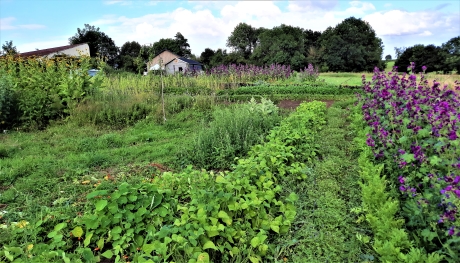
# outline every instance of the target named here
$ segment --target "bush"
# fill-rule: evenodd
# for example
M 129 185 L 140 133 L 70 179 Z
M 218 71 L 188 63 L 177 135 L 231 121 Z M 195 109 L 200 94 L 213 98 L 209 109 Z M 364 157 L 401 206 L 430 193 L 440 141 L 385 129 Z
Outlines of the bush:
M 210 169 L 228 169 L 233 162 L 235 157 L 242 156 L 246 154 L 252 145 L 260 142 L 268 131 L 276 125 L 280 120 L 278 113 L 278 109 L 271 101 L 263 99 L 259 105 L 253 98 L 249 103 L 239 105 L 228 108 L 217 109 L 213 114 L 213 121 L 208 125 L 203 123 L 201 129 L 189 149 L 185 151 L 183 158 L 185 163 L 189 162 L 201 168 Z
M 15 116 L 15 96 L 13 88 L 14 83 L 10 77 L 4 73 L 0 73 L 0 128 L 4 129 L 12 125 L 13 125 Z

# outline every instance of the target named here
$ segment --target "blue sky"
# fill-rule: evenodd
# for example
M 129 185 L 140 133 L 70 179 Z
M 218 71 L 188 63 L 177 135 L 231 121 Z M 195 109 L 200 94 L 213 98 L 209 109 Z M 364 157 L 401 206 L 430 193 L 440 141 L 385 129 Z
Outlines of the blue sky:
M 189 41 L 193 53 L 199 56 L 206 47 L 214 49 L 225 48 L 226 40 L 238 22 L 245 22 L 256 27 L 270 28 L 284 24 L 320 31 L 336 25 L 348 17 L 353 16 L 368 21 L 385 45 L 384 54 L 394 55 L 394 47 L 411 46 L 417 44 L 431 44 L 440 45 L 452 38 L 460 35 L 460 0 L 444 0 L 430 1 L 426 0 L 392 1 L 381 0 L 375 1 L 348 1 L 326 0 L 303 1 L 175 1 L 127 0 L 0 0 L 0 43 L 11 40 L 17 49 L 22 52 L 67 45 L 70 37 L 87 23 L 98 27 L 115 41 L 116 45 L 120 46 L 127 41 L 136 41 L 142 44 L 152 43 L 162 38 L 173 38 L 177 32 L 181 32 Z

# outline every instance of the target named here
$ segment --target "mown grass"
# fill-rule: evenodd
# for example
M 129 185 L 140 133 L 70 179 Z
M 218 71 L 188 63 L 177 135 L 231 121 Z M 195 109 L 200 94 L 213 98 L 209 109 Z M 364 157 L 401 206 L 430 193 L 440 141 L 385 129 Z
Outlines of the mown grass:
M 373 258 L 372 252 L 356 239 L 356 233 L 364 233 L 362 227 L 355 224 L 357 217 L 350 212 L 351 208 L 360 206 L 360 189 L 358 184 L 359 178 L 357 158 L 358 154 L 354 145 L 347 119 L 348 112 L 347 108 L 352 101 L 337 103 L 328 109 L 326 126 L 317 139 L 320 151 L 319 160 L 307 171 L 308 179 L 301 181 L 294 181 L 288 178 L 281 183 L 286 193 L 295 192 L 299 195 L 297 216 L 293 223 L 293 228 L 287 236 L 282 236 L 272 241 L 272 245 L 276 247 L 277 254 L 273 256 L 280 262 L 362 262 L 366 259 Z
M 337 85 L 362 86 L 362 75 L 365 75 L 367 81 L 372 81 L 372 73 L 331 73 L 327 73 L 321 73 L 319 79 L 323 80 L 327 83 Z M 438 74 L 433 72 L 426 75 L 429 82 L 431 83 L 435 80 L 443 86 L 447 85 L 447 87 L 452 89 L 455 85 L 455 81 L 460 81 L 460 75 L 456 74 Z M 386 71 L 391 71 L 391 67 L 390 69 L 388 65 Z

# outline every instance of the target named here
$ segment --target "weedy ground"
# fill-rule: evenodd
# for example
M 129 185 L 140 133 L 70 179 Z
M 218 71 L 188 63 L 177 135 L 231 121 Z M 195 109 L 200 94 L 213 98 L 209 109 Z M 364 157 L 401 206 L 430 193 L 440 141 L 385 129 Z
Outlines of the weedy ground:
M 32 217 L 38 215 L 43 207 L 59 207 L 65 210 L 76 210 L 81 209 L 79 199 L 82 193 L 90 191 L 101 182 L 114 179 L 122 179 L 127 180 L 130 175 L 137 174 L 148 176 L 152 176 L 174 163 L 176 154 L 193 134 L 203 118 L 207 118 L 205 112 L 186 110 L 168 120 L 166 124 L 162 125 L 150 120 L 141 121 L 131 127 L 120 130 L 103 129 L 99 127 L 87 125 L 82 127 L 72 123 L 57 123 L 43 131 L 31 132 L 16 132 L 12 131 L 0 135 L 0 202 L 2 210 L 8 211 L 0 220 L 9 221 L 29 220 L 34 221 Z
M 319 160 L 309 169 L 307 179 L 302 181 L 284 180 L 282 187 L 286 193 L 293 192 L 299 194 L 298 207 L 298 215 L 293 223 L 290 233 L 286 236 L 280 236 L 271 242 L 276 248 L 276 259 L 291 262 L 362 262 L 366 259 L 374 258 L 372 251 L 356 239 L 356 233 L 361 233 L 366 230 L 356 224 L 356 216 L 350 213 L 351 208 L 360 206 L 361 201 L 359 183 L 358 152 L 353 141 L 353 132 L 347 120 L 348 116 L 348 108 L 353 101 L 336 102 L 327 111 L 327 124 L 317 141 L 320 146 Z

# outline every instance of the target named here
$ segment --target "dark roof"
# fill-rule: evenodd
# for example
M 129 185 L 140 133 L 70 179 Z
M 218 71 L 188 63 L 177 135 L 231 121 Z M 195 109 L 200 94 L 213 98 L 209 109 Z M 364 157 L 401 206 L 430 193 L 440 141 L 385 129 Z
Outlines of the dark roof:
M 79 44 L 78 44 L 63 46 L 52 48 L 45 49 L 34 51 L 21 53 L 17 55 L 21 57 L 40 56 L 45 56 L 49 54 L 65 50 L 78 46 L 85 44 L 87 43 L 81 43 Z
M 190 64 L 193 64 L 202 65 L 202 64 L 196 61 L 183 57 L 179 57 L 179 59 Z

